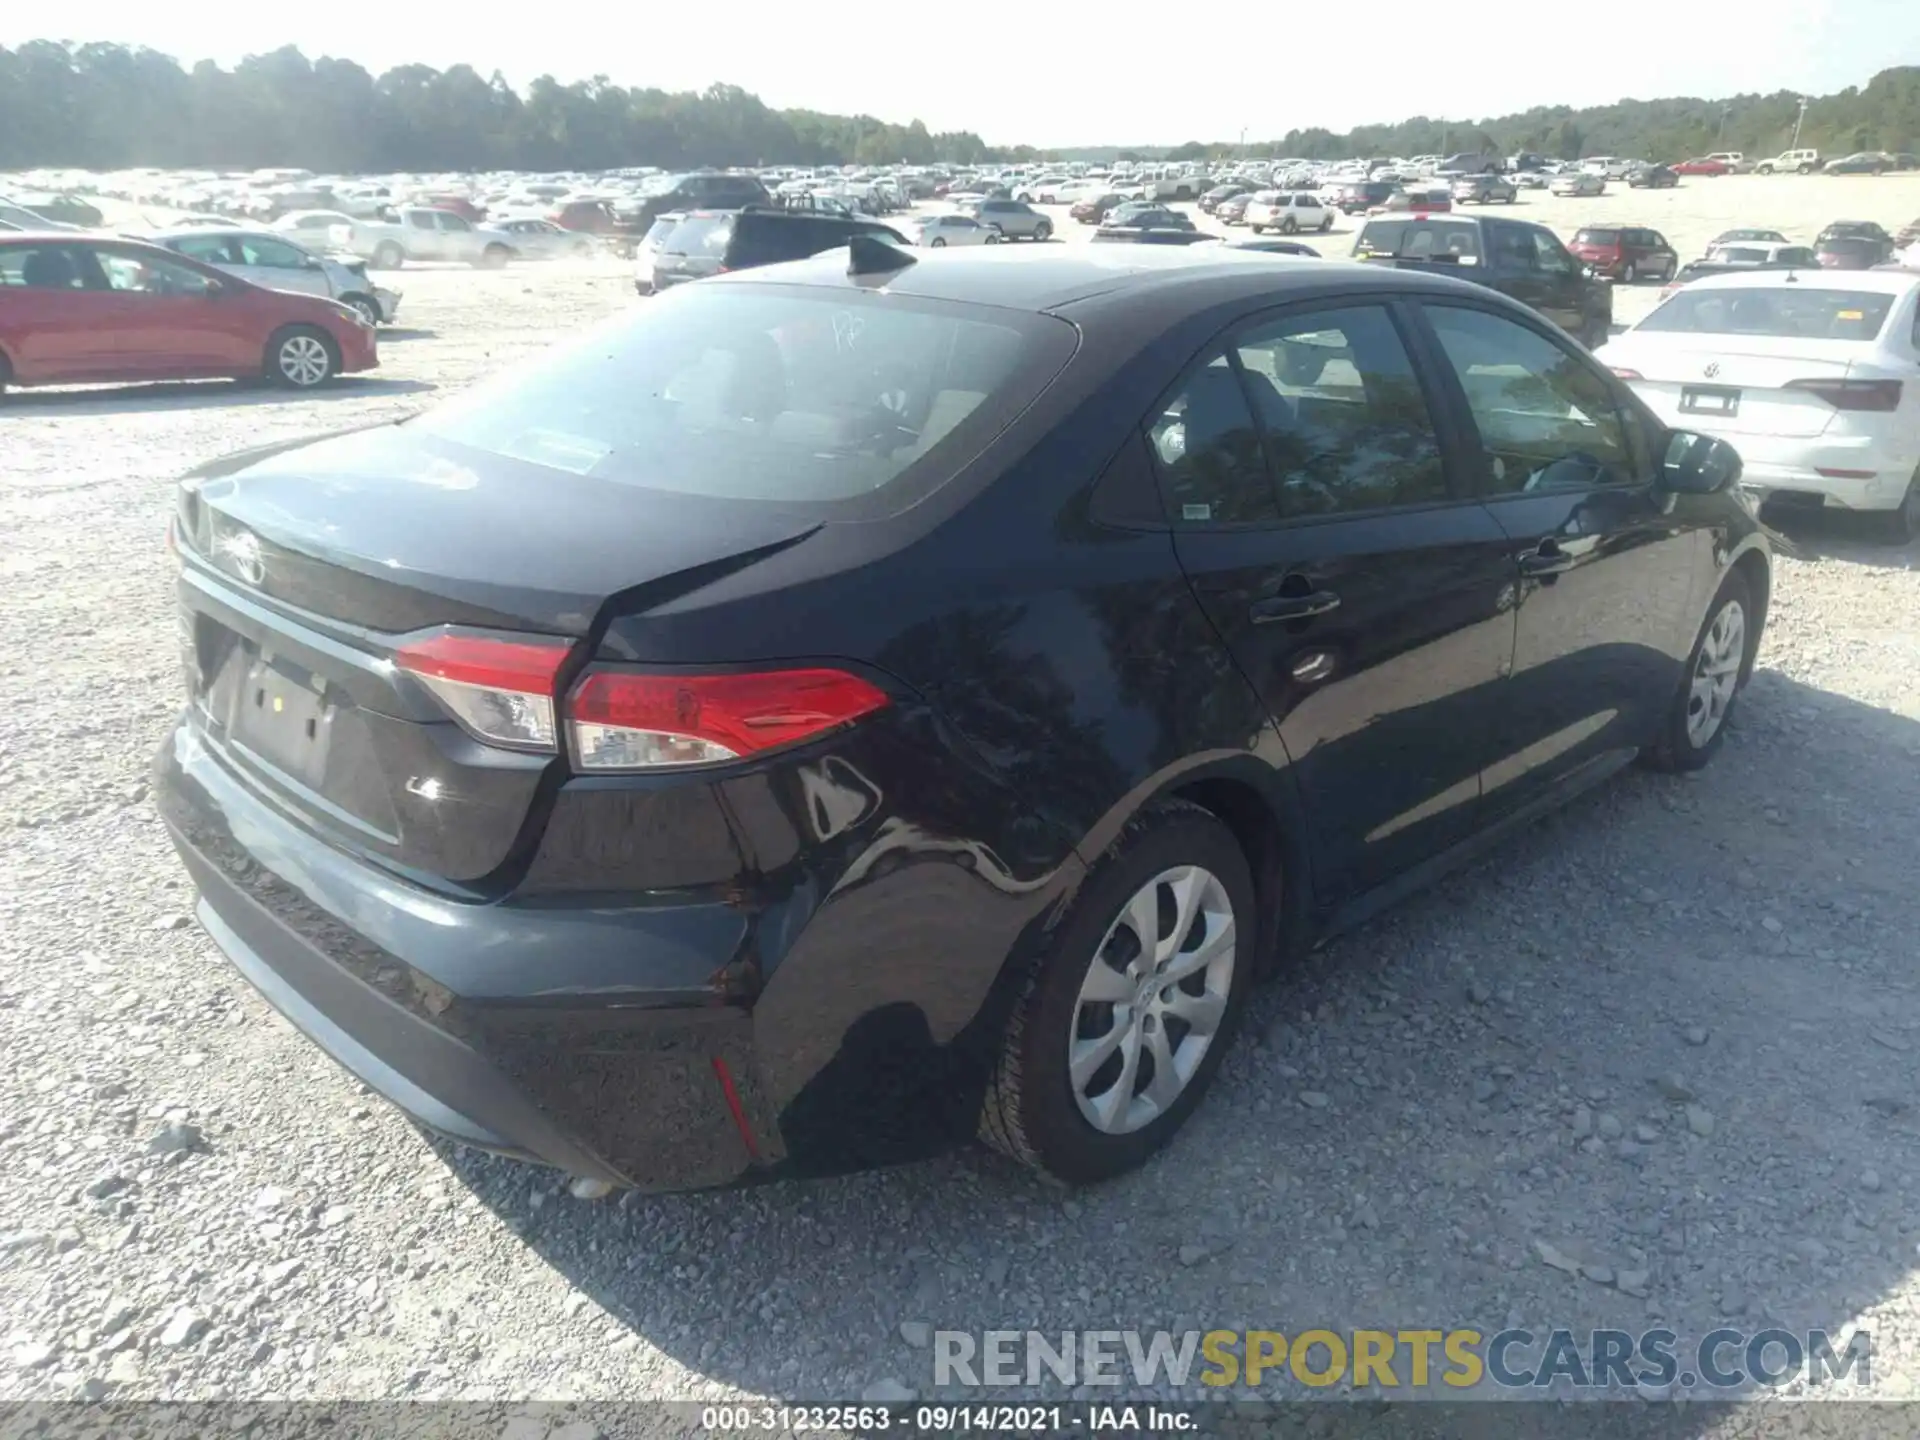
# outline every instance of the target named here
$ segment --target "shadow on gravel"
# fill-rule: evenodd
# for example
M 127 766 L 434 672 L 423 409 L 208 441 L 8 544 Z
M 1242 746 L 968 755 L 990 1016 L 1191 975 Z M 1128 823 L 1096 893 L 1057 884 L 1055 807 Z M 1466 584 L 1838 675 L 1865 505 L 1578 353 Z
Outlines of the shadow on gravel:
M 438 332 L 432 329 L 395 326 L 381 328 L 378 333 L 378 337 L 381 342 L 402 342 L 421 339 L 437 338 Z
M 1806 559 L 1828 559 L 1880 569 L 1912 569 L 1920 565 L 1920 546 L 1896 544 L 1884 536 L 1882 518 L 1876 514 L 1804 507 L 1770 506 L 1764 512 L 1764 521 L 1787 537 Z
M 354 375 L 341 377 L 316 390 L 283 389 L 263 382 L 224 380 L 184 381 L 23 392 L 5 398 L 3 412 L 9 416 L 68 413 L 111 414 L 166 411 L 213 405 L 272 405 L 293 402 L 308 403 L 399 396 L 430 391 L 437 387 L 426 381 Z M 425 337 L 433 332 L 413 332 Z
M 1920 794 L 1920 723 L 1760 670 L 1712 767 L 1690 778 L 1630 770 L 1467 870 L 1321 951 L 1259 992 L 1214 1090 L 1169 1152 L 1132 1177 L 1068 1196 L 984 1150 L 878 1174 L 709 1194 L 572 1202 L 553 1173 L 447 1148 L 452 1171 L 555 1269 L 623 1325 L 693 1371 L 761 1395 L 847 1399 L 884 1376 L 932 1396 L 932 1351 L 902 1335 L 903 1321 L 954 1329 L 1361 1328 L 1672 1328 L 1685 1348 L 1716 1328 L 1839 1331 L 1909 1277 L 1920 1232 L 1920 1014 L 1911 967 L 1920 911 L 1911 869 Z M 1706 1435 L 1724 1414 L 1659 1406 L 1662 1435 Z

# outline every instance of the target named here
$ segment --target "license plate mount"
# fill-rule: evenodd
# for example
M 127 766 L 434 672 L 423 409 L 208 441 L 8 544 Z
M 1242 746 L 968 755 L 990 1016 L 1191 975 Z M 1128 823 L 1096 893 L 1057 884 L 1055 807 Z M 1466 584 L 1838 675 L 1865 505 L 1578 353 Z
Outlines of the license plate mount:
M 1731 418 L 1737 416 L 1741 397 L 1740 389 L 1732 387 L 1708 386 L 1683 387 L 1679 407 L 1682 413 Z
M 331 707 L 327 703 L 322 682 L 286 662 L 250 655 L 244 683 L 237 698 L 230 732 L 235 742 L 305 784 L 317 786 L 325 770 L 330 734 Z

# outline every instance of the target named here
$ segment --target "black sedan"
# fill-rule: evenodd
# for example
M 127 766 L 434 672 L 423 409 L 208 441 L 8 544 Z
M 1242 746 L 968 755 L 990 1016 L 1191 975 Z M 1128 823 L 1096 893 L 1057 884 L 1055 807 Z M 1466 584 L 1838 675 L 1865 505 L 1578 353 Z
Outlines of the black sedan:
M 1454 277 L 1191 247 L 912 251 L 861 238 L 841 252 L 684 285 L 518 370 L 410 418 L 242 453 L 189 476 L 172 517 L 187 705 L 156 759 L 156 799 L 199 894 L 198 919 L 240 972 L 333 1058 L 433 1131 L 614 1184 L 673 1189 L 851 1169 L 917 1156 L 978 1135 L 1045 1173 L 1083 1183 L 1137 1166 L 1172 1137 L 1209 1087 L 1258 978 L 1635 760 L 1693 770 L 1715 755 L 1759 642 L 1771 588 L 1768 535 L 1731 492 L 1740 460 L 1723 442 L 1667 430 L 1618 379 L 1531 309 Z

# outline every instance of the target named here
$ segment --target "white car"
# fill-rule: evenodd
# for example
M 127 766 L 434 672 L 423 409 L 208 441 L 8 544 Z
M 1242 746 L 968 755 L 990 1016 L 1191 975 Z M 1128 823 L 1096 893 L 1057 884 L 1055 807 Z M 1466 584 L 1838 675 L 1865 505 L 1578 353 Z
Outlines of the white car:
M 924 217 L 918 223 L 915 244 L 932 248 L 953 246 L 996 244 L 1001 240 L 999 232 L 971 216 L 960 214 L 941 214 Z
M 371 283 L 363 261 L 333 257 L 311 251 L 288 235 L 261 230 L 222 227 L 196 230 L 175 230 L 151 237 L 155 243 L 266 288 L 330 297 L 355 308 L 370 324 L 393 323 L 402 294 Z
M 582 232 L 569 231 L 547 219 L 534 217 L 508 217 L 491 220 L 490 224 L 511 238 L 516 255 L 528 259 L 589 258 L 600 252 L 595 236 Z
M 1680 289 L 1632 328 L 1596 352 L 1668 425 L 1717 436 L 1731 442 L 1744 460 L 1740 488 L 1752 497 L 1879 513 L 1896 540 L 1920 538 L 1920 272 L 1876 270 L 1815 274 L 1760 270 L 1703 278 Z
M 1286 233 L 1308 230 L 1326 231 L 1331 229 L 1335 213 L 1315 193 L 1304 191 L 1264 191 L 1247 205 L 1244 217 L 1246 223 L 1256 235 L 1270 229 Z

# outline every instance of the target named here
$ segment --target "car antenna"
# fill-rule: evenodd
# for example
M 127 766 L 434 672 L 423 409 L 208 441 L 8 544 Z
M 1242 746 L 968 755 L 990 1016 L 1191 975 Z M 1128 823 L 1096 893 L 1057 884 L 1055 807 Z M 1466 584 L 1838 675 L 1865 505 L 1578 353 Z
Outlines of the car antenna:
M 871 234 L 856 234 L 850 237 L 848 245 L 849 259 L 847 274 L 855 277 L 893 273 L 914 265 L 918 261 L 902 247 L 882 237 Z

